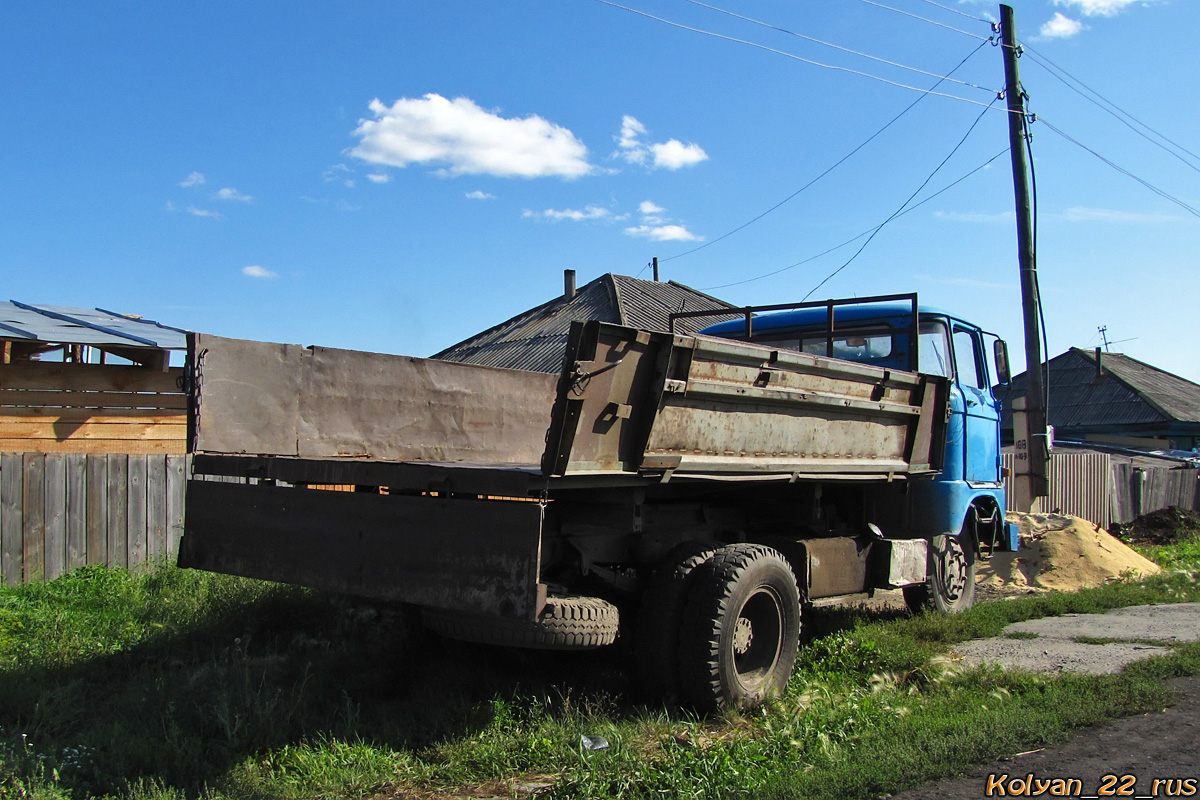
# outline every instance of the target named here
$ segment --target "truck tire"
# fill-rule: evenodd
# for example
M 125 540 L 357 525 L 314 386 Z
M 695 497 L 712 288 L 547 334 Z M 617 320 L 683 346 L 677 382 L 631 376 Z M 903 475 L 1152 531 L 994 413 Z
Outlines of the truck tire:
M 965 531 L 956 536 L 940 535 L 932 537 L 929 548 L 929 575 L 925 583 L 904 587 L 903 592 L 906 603 L 912 612 L 934 611 L 940 613 L 958 613 L 970 608 L 974 603 L 976 584 L 975 546 L 970 534 Z
M 799 643 L 802 604 L 794 573 L 785 558 L 770 547 L 753 544 L 734 544 L 720 549 L 707 561 L 697 568 L 687 595 L 680 632 L 679 677 L 681 696 L 687 703 L 704 712 L 751 706 L 783 691 L 792 672 Z
M 651 698 L 673 702 L 678 699 L 678 653 L 681 617 L 687 592 L 696 569 L 710 559 L 716 551 L 716 545 L 702 542 L 684 542 L 671 550 L 656 569 L 643 593 L 638 615 L 635 636 L 638 678 L 642 691 Z
M 537 621 L 445 610 L 427 607 L 422 609 L 422 620 L 427 628 L 445 637 L 477 643 L 539 649 L 566 650 L 590 649 L 612 644 L 618 635 L 619 613 L 615 606 L 600 598 L 583 596 L 551 596 Z

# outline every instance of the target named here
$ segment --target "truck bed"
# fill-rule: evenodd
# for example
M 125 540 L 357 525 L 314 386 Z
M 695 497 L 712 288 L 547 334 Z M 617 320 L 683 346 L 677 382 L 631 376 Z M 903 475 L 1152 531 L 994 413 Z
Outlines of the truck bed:
M 624 476 L 658 480 L 687 477 L 715 479 L 848 478 L 892 480 L 937 471 L 944 442 L 947 393 L 944 379 L 723 339 L 653 333 L 596 322 L 574 327 L 560 376 L 366 352 L 249 341 L 194 334 L 188 344 L 191 380 L 190 447 L 217 474 L 237 474 L 240 461 L 217 456 L 252 456 L 262 477 L 274 458 L 306 464 L 269 468 L 329 477 L 328 482 L 392 485 L 397 474 L 444 475 L 447 470 L 472 470 L 495 479 L 503 472 L 545 478 Z M 346 480 L 362 469 L 388 472 L 393 480 Z

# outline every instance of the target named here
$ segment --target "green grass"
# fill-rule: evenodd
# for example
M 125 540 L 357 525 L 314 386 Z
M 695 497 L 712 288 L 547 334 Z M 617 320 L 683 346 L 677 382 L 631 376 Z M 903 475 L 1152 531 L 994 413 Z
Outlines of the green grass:
M 1162 677 L 1200 672 L 1200 645 L 1176 646 L 1172 656 L 1137 663 L 1118 676 L 1039 676 L 980 668 L 965 670 L 942 654 L 956 641 L 999 634 L 1007 623 L 1041 616 L 1099 611 L 1138 603 L 1199 601 L 1200 537 L 1146 551 L 1169 571 L 1142 582 L 1122 581 L 1092 590 L 986 603 L 954 618 L 848 608 L 813 612 L 808 622 L 811 634 L 786 695 L 755 711 L 702 720 L 683 712 L 636 705 L 625 653 L 618 649 L 580 654 L 513 651 L 446 642 L 422 633 L 403 608 L 360 602 L 295 588 L 169 568 L 146 575 L 89 567 L 47 584 L 0 589 L 0 797 L 59 798 L 113 797 L 136 800 L 424 797 L 460 788 L 509 795 L 514 781 L 550 785 L 549 797 L 876 797 L 1006 754 L 1062 740 L 1072 728 L 1169 704 Z M 608 749 L 588 750 L 580 736 L 604 736 Z

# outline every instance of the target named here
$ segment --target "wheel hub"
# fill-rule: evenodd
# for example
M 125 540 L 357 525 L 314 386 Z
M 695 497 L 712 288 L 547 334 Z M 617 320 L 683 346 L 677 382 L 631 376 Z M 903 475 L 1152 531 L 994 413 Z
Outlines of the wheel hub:
M 750 620 L 745 617 L 739 617 L 735 624 L 733 647 L 736 655 L 743 655 L 750 650 L 753 640 L 753 625 Z
M 952 537 L 948 537 L 946 549 L 942 555 L 944 566 L 943 573 L 945 582 L 944 589 L 945 596 L 953 602 L 962 597 L 967 585 L 968 575 L 969 570 L 965 553 L 960 543 Z

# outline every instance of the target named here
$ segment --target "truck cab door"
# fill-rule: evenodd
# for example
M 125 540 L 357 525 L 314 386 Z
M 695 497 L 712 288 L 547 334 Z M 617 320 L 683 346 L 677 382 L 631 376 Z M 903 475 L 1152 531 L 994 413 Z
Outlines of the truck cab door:
M 946 443 L 940 480 L 962 480 L 964 473 L 965 435 L 965 399 L 955 378 L 954 359 L 950 344 L 948 321 L 940 316 L 923 315 L 921 320 L 918 370 L 922 373 L 942 376 L 950 379 L 949 390 L 949 418 L 947 422 Z
M 953 322 L 952 336 L 955 364 L 955 387 L 952 392 L 963 411 L 963 478 L 970 483 L 995 483 L 999 481 L 999 404 L 991 392 L 981 335 L 977 329 Z

